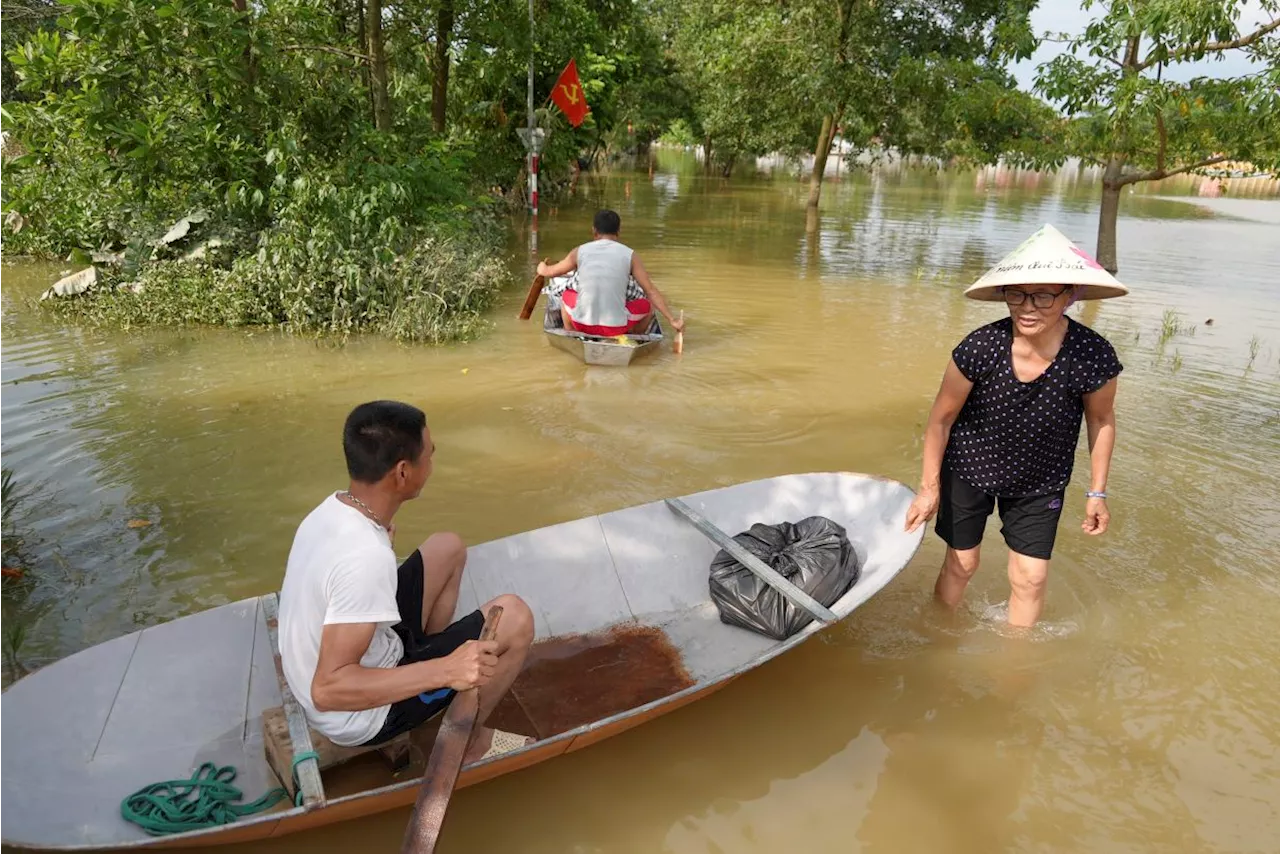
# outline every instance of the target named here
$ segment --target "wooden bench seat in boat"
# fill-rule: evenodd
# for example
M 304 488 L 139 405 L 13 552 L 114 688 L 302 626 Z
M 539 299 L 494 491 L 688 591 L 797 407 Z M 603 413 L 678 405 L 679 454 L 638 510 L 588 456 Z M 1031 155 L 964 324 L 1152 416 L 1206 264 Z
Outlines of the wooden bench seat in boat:
M 310 747 L 318 756 L 318 767 L 321 772 L 349 761 L 359 756 L 374 753 L 381 754 L 393 772 L 401 770 L 409 765 L 411 753 L 410 733 L 406 733 L 382 745 L 346 747 L 335 744 L 313 728 L 308 727 Z M 287 716 L 283 707 L 275 707 L 264 712 L 262 721 L 265 753 L 268 763 L 291 797 L 296 797 L 296 788 L 293 782 L 292 764 L 295 753 L 289 731 Z
M 264 710 L 262 717 L 262 731 L 267 762 L 292 799 L 296 798 L 299 785 L 303 793 L 303 805 L 323 804 L 325 797 L 321 772 L 366 754 L 378 753 L 386 760 L 392 771 L 400 771 L 409 764 L 411 755 L 411 733 L 405 733 L 381 745 L 345 747 L 336 744 L 307 724 L 304 713 L 292 693 L 284 676 L 278 640 L 278 594 L 270 593 L 263 597 L 276 673 L 283 701 L 282 705 Z M 293 764 L 296 756 L 307 756 L 312 752 L 316 755 L 298 763 L 296 785 Z

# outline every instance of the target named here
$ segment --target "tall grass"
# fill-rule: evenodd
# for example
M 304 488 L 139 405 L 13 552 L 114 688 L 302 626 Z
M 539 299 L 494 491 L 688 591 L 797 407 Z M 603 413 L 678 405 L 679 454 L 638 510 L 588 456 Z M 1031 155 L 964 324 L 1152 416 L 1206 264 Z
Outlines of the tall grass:
M 1159 342 L 1161 346 L 1177 335 L 1182 334 L 1194 336 L 1197 328 L 1195 324 L 1184 321 L 1175 309 L 1167 309 L 1163 312 L 1159 334 Z

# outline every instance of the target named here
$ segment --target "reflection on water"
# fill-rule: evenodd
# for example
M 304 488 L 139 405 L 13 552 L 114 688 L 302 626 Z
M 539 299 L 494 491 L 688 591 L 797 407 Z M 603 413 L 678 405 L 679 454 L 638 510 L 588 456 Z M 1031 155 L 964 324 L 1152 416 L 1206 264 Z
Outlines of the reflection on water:
M 29 304 L 59 267 L 14 265 L 3 268 L 3 468 L 13 476 L 5 501 L 5 552 L 25 573 L 3 581 L 5 662 L 35 667 L 120 633 L 278 586 L 295 524 L 326 492 L 344 483 L 339 426 L 354 403 L 379 396 L 409 399 L 426 408 L 439 449 L 434 480 L 398 523 L 402 548 L 446 527 L 475 542 L 654 499 L 787 472 L 847 468 L 915 482 L 924 419 L 951 346 L 999 309 L 961 299 L 959 290 L 1045 221 L 1092 248 L 1098 187 L 1072 174 L 1029 177 L 911 171 L 846 173 L 826 187 L 818 231 L 804 229 L 805 183 L 781 177 L 706 178 L 689 160 L 661 153 L 655 167 L 581 179 L 577 200 L 543 210 L 537 255 L 558 256 L 586 237 L 597 204 L 619 209 L 627 239 L 689 324 L 682 358 L 666 349 L 626 370 L 586 368 L 546 344 L 536 323 L 513 319 L 532 271 L 528 235 L 517 227 L 510 241 L 511 288 L 486 337 L 465 346 L 430 350 L 359 339 L 344 347 L 262 331 L 182 330 L 119 333 L 56 326 Z M 1081 480 L 1069 492 L 1043 623 L 1026 642 L 999 625 L 1006 585 L 1002 549 L 990 548 L 959 615 L 939 615 L 927 600 L 943 549 L 932 533 L 902 576 L 836 631 L 750 673 L 719 694 L 601 745 L 457 794 L 440 851 L 615 852 L 818 851 L 1273 851 L 1280 834 L 1280 668 L 1267 629 L 1279 618 L 1280 481 L 1280 201 L 1136 194 L 1125 197 L 1119 229 L 1121 274 L 1133 296 L 1072 310 L 1114 343 L 1123 361 L 1110 533 L 1099 539 L 1080 534 Z M 257 847 L 263 851 L 398 850 L 407 813 L 395 813 Z

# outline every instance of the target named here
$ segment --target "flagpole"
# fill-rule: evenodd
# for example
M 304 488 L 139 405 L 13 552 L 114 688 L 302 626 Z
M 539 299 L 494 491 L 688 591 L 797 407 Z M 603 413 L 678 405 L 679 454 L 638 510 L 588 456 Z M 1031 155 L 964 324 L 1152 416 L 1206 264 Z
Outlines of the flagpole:
M 530 32 L 530 52 L 528 72 L 528 84 L 527 101 L 529 138 L 533 141 L 535 126 L 534 101 L 534 5 L 533 0 L 528 0 L 528 9 Z M 537 183 L 539 160 L 539 156 L 535 146 L 531 145 L 529 151 L 530 207 L 533 220 L 533 234 L 536 234 L 538 207 L 538 192 Z M 531 237 L 535 241 L 534 246 L 536 251 L 536 237 Z

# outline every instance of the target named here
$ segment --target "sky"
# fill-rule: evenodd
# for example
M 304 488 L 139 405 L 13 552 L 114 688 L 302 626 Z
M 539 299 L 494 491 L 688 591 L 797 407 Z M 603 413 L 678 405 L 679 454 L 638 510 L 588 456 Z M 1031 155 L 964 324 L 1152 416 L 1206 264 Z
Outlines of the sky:
M 1038 36 L 1047 31 L 1057 34 L 1065 32 L 1073 36 L 1081 34 L 1089 22 L 1106 14 L 1102 3 L 1095 3 L 1087 10 L 1081 8 L 1079 0 L 1042 0 L 1032 15 L 1032 29 Z M 1248 72 L 1251 66 L 1241 50 L 1224 53 L 1225 59 L 1216 61 L 1208 59 L 1193 63 L 1185 63 L 1166 71 L 1166 79 L 1185 80 L 1197 76 L 1213 76 L 1218 77 L 1237 76 Z M 1067 45 L 1056 43 L 1043 43 L 1031 58 L 1013 65 L 1011 69 L 1021 88 L 1031 91 L 1038 65 L 1051 59 L 1068 49 Z M 1257 0 L 1246 0 L 1238 20 L 1240 31 L 1247 32 L 1272 19 Z M 1082 50 L 1081 58 L 1088 58 Z

